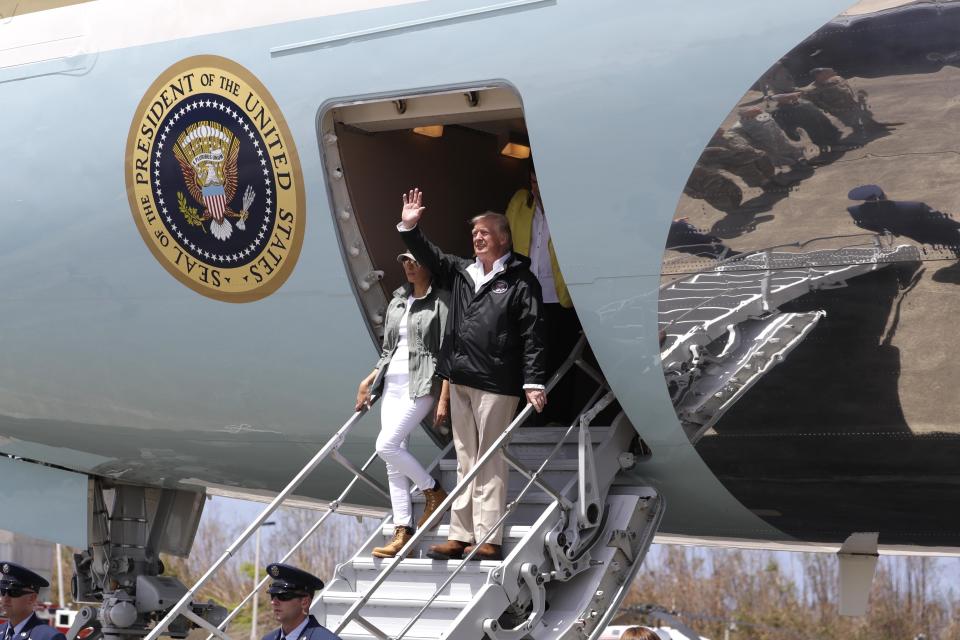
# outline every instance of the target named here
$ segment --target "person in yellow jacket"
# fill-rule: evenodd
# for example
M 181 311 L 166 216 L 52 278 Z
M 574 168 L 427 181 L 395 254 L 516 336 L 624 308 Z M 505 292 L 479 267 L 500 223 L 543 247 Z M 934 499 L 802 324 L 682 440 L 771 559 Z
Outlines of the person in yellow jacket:
M 555 252 L 544 212 L 535 171 L 532 167 L 530 173 L 531 189 L 518 189 L 511 199 L 506 210 L 506 216 L 510 224 L 514 251 L 531 258 L 531 270 L 542 284 L 544 304 L 558 304 L 567 309 L 573 308 L 572 302 L 557 261 Z
M 550 377 L 567 357 L 578 339 L 581 329 L 570 295 L 559 267 L 546 218 L 534 167 L 530 167 L 530 189 L 523 188 L 516 191 L 508 204 L 505 214 L 509 222 L 513 241 L 513 250 L 531 259 L 530 271 L 537 277 L 542 289 L 544 316 L 547 338 L 547 372 Z M 571 371 L 554 389 L 549 403 L 537 420 L 542 424 L 553 422 L 567 423 L 576 416 L 573 373 Z

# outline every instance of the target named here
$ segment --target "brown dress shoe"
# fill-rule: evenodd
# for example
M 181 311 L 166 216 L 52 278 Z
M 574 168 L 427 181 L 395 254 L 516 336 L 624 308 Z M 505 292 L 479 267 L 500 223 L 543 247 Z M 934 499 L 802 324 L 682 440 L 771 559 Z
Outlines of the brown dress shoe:
M 425 502 L 424 512 L 417 524 L 418 529 L 422 527 L 430 516 L 440 505 L 447 496 L 447 492 L 437 482 L 434 489 L 428 489 L 423 491 Z M 439 526 L 439 519 L 434 527 Z
M 396 526 L 393 539 L 386 545 L 382 547 L 377 547 L 372 550 L 372 556 L 379 558 L 392 558 L 396 556 L 413 536 L 413 529 L 403 526 Z
M 464 550 L 468 545 L 468 543 L 456 540 L 448 540 L 447 542 L 430 546 L 427 556 L 432 559 L 439 560 L 462 559 Z
M 503 558 L 501 545 L 496 545 L 488 543 L 485 543 L 480 545 L 478 550 L 471 560 L 502 560 Z M 471 545 L 462 550 L 464 555 L 469 555 L 475 547 Z

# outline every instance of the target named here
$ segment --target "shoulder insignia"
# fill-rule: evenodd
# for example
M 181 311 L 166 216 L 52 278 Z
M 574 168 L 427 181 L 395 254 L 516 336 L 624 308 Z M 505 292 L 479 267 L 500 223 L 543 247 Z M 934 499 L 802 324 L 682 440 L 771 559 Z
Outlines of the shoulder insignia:
M 265 87 L 246 68 L 222 57 L 205 55 L 185 59 L 164 70 L 147 91 L 135 112 L 127 141 L 125 173 L 128 197 L 133 217 L 142 238 L 161 265 L 179 281 L 205 296 L 231 302 L 245 302 L 261 299 L 279 288 L 291 273 L 302 245 L 305 220 L 304 186 L 297 151 L 283 115 Z

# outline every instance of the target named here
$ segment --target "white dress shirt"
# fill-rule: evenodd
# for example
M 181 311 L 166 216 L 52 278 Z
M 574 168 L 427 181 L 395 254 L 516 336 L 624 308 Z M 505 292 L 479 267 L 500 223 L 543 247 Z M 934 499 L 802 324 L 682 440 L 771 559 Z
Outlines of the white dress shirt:
M 555 282 L 552 263 L 549 250 L 550 233 L 547 221 L 538 201 L 535 207 L 532 223 L 530 254 L 531 270 L 541 284 L 543 301 L 546 305 L 559 303 Z
M 505 270 L 505 264 L 511 257 L 511 252 L 508 252 L 495 261 L 491 269 L 488 273 L 484 273 L 484 268 L 482 263 L 478 257 L 475 262 L 467 267 L 466 270 L 474 282 L 475 288 L 477 294 L 484 285 L 494 279 L 497 275 Z

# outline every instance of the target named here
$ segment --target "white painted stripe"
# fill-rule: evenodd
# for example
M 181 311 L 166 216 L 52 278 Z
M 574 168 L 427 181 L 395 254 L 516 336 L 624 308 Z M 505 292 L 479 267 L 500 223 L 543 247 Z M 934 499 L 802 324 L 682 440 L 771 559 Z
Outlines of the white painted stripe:
M 280 54 L 301 49 L 319 48 L 336 44 L 344 44 L 357 39 L 415 28 L 428 25 L 458 21 L 482 15 L 495 14 L 518 8 L 522 8 L 556 4 L 556 0 L 513 0 L 499 4 L 403 22 L 392 25 L 387 25 L 343 34 L 275 47 L 270 50 L 271 54 Z
M 15 16 L 0 23 L 0 69 L 105 51 L 300 20 L 417 3 L 426 0 L 329 0 L 308 2 L 301 0 L 209 0 L 202 2 L 187 0 L 97 0 L 50 10 Z

